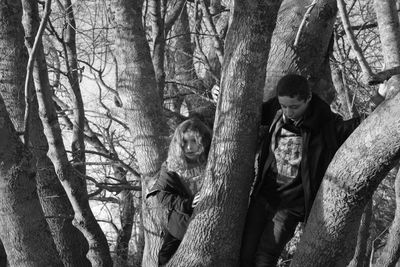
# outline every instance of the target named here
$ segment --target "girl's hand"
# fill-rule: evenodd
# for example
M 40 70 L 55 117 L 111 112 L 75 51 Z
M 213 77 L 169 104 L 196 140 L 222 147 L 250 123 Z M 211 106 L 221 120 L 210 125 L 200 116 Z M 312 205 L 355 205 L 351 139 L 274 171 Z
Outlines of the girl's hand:
M 193 201 L 192 202 L 192 208 L 195 208 L 197 205 L 200 199 L 200 195 L 198 194 L 197 193 L 194 197 Z

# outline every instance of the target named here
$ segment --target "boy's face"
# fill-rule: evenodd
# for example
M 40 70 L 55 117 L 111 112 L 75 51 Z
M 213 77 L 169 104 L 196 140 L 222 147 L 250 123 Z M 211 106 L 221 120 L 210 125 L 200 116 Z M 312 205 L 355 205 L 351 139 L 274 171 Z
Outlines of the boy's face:
M 307 108 L 311 99 L 311 95 L 309 98 L 305 99 L 301 99 L 300 100 L 298 96 L 293 97 L 285 96 L 278 96 L 278 100 L 281 106 L 283 112 L 285 116 L 286 117 L 294 121 L 296 121 L 300 119 L 303 115 Z

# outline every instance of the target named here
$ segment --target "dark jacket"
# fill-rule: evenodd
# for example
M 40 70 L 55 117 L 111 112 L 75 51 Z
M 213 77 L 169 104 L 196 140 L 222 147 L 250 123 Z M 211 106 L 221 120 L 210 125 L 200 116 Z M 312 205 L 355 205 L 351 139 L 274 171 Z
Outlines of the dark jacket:
M 299 125 L 303 142 L 302 157 L 300 165 L 300 173 L 304 192 L 305 206 L 305 218 L 307 218 L 319 187 L 326 170 L 335 153 L 338 149 L 360 122 L 359 118 L 344 121 L 341 116 L 331 111 L 330 106 L 317 96 L 313 94 L 311 101 L 303 117 L 303 122 Z M 258 172 L 253 191 L 253 197 L 259 193 L 263 183 L 270 181 L 262 181 L 266 178 L 265 171 L 270 167 L 272 160 L 268 157 L 272 134 L 277 123 L 282 116 L 282 112 L 277 98 L 274 98 L 269 101 L 264 103 L 262 107 L 262 117 L 261 126 L 270 128 L 262 141 L 258 164 Z
M 168 219 L 167 228 L 168 232 L 176 238 L 182 240 L 190 220 L 193 210 L 192 206 L 193 198 L 182 182 L 178 174 L 174 172 L 168 172 L 163 164 L 159 177 L 154 185 L 146 197 L 156 195 L 159 201 L 168 211 Z

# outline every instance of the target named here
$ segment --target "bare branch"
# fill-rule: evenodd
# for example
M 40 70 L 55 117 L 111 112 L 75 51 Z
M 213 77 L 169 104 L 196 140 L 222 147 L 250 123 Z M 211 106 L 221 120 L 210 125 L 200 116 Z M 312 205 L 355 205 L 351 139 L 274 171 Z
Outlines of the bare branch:
M 30 86 L 29 82 L 32 74 L 33 68 L 33 64 L 35 57 L 36 51 L 41 40 L 47 22 L 51 12 L 51 0 L 47 0 L 45 4 L 45 8 L 44 13 L 35 38 L 34 43 L 29 54 L 29 57 L 27 65 L 27 70 L 25 84 L 25 103 L 24 126 L 24 143 L 26 147 L 28 147 L 29 141 L 29 125 L 31 94 Z
M 302 31 L 308 21 L 308 20 L 310 16 L 311 12 L 316 4 L 318 0 L 314 0 L 308 7 L 308 8 L 302 20 L 295 38 L 294 45 L 295 48 L 298 44 L 301 34 Z
M 348 40 L 351 45 L 356 56 L 359 64 L 362 70 L 364 76 L 366 80 L 370 80 L 371 78 L 370 77 L 374 76 L 374 75 L 364 56 L 362 52 L 362 50 L 357 42 L 356 38 L 351 28 L 350 22 L 348 16 L 344 0 L 338 0 L 337 2 L 339 13 L 340 16 L 342 21 L 344 30 L 345 30 Z

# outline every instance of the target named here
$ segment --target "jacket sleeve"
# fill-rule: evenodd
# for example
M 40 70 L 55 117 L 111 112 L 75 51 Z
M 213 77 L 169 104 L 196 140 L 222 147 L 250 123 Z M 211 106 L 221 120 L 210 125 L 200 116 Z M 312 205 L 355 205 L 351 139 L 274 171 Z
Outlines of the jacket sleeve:
M 176 193 L 170 192 L 172 191 L 159 191 L 157 194 L 157 198 L 164 207 L 171 211 L 174 210 L 181 213 L 190 214 L 193 212 L 192 204 L 193 200 L 193 198 L 189 197 L 185 197 Z
M 160 203 L 166 208 L 170 211 L 174 210 L 180 213 L 191 214 L 193 210 L 192 207 L 193 197 L 189 197 L 189 195 L 184 193 L 184 189 L 179 177 L 177 174 L 164 171 L 162 171 L 157 181 L 147 195 L 147 197 L 155 195 Z

